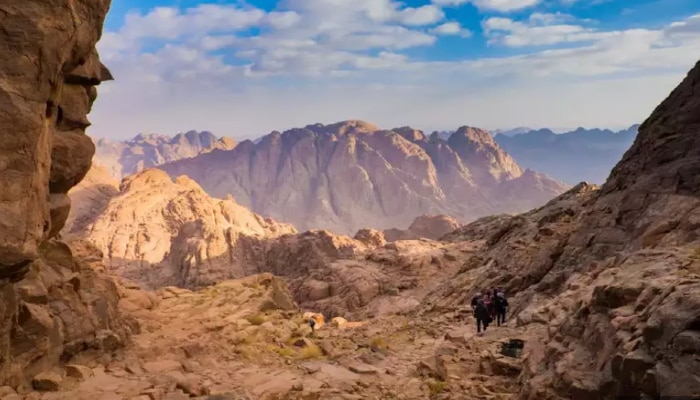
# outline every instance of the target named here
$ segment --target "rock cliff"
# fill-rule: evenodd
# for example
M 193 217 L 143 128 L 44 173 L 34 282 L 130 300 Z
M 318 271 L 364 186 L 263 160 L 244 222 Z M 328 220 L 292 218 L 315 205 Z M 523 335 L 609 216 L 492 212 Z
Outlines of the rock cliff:
M 94 349 L 107 356 L 125 342 L 130 329 L 118 312 L 119 290 L 114 281 L 73 255 L 73 251 L 55 238 L 69 215 L 70 202 L 67 192 L 83 178 L 90 167 L 94 151 L 93 141 L 84 133 L 89 124 L 86 117 L 96 96 L 96 84 L 113 78 L 100 61 L 95 49 L 110 2 L 106 0 L 47 1 L 43 0 L 8 1 L 0 3 L 0 13 L 3 28 L 0 32 L 0 110 L 0 177 L 2 189 L 0 193 L 0 386 L 6 383 L 16 387 L 27 387 L 36 374 L 48 371 L 73 358 L 77 353 Z
M 258 213 L 294 224 L 299 230 L 324 229 L 343 234 L 351 234 L 363 228 L 386 229 L 407 225 L 419 215 L 446 214 L 464 222 L 479 217 L 500 212 L 520 212 L 542 204 L 564 191 L 565 186 L 545 176 L 521 169 L 510 156 L 500 149 L 488 132 L 474 128 L 462 127 L 446 141 L 436 134 L 429 137 L 408 127 L 385 131 L 363 121 L 346 121 L 330 125 L 315 124 L 281 133 L 273 132 L 256 143 L 245 141 L 228 151 L 217 151 L 159 166 L 173 177 L 187 175 L 199 183 L 210 195 L 221 198 L 231 194 L 243 205 Z
M 195 156 L 215 149 L 230 150 L 236 146 L 236 142 L 227 136 L 219 138 L 207 131 L 189 131 L 185 133 L 180 133 L 172 137 L 166 135 L 152 134 L 140 134 L 129 140 L 123 141 L 114 141 L 107 139 L 100 139 L 95 142 L 96 149 L 95 156 L 96 163 L 104 166 L 114 178 L 120 180 L 124 177 L 161 164 Z
M 601 188 L 581 184 L 538 210 L 512 217 L 492 217 L 462 228 L 446 237 L 449 241 L 482 243 L 482 249 L 451 282 L 427 297 L 425 306 L 428 313 L 453 309 L 466 302 L 477 290 L 503 286 L 511 295 L 512 315 L 526 340 L 529 351 L 521 379 L 524 384 L 520 399 L 610 399 L 622 396 L 659 398 L 700 394 L 700 362 L 696 357 L 700 343 L 700 138 L 700 62 L 683 81 L 639 128 L 639 135 Z

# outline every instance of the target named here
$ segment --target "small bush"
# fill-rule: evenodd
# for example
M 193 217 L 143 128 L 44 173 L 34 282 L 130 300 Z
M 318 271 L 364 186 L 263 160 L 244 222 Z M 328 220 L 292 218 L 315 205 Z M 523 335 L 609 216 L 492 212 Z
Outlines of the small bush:
M 247 321 L 252 325 L 258 326 L 263 324 L 266 320 L 264 316 L 260 314 L 255 314 L 257 315 L 252 315 L 248 317 L 247 316 Z
M 370 344 L 373 347 L 380 350 L 388 350 L 389 346 L 387 342 L 384 338 L 380 337 L 375 337 L 371 339 Z
M 271 345 L 269 347 L 268 345 L 268 350 L 277 354 L 283 357 L 292 357 L 297 354 L 296 353 L 293 349 L 287 347 L 283 347 Z
M 317 345 L 313 344 L 310 345 L 303 348 L 299 355 L 301 359 L 306 359 L 321 358 L 323 355 L 323 351 Z
M 428 381 L 428 385 L 431 395 L 436 395 L 444 392 L 447 386 L 447 383 L 443 381 L 433 380 Z

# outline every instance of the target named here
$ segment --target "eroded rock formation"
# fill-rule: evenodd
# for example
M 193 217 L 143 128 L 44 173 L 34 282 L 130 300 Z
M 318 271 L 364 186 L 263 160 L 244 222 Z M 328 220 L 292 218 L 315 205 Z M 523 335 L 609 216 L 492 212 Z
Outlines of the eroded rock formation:
M 193 288 L 198 288 L 228 279 L 239 278 L 259 272 L 255 261 L 261 252 L 262 241 L 282 235 L 297 232 L 292 226 L 264 218 L 237 204 L 233 199 L 222 200 L 210 198 L 193 180 L 183 176 L 173 180 L 161 170 L 150 169 L 123 179 L 119 193 L 113 196 L 103 211 L 96 214 L 86 213 L 78 219 L 90 222 L 80 231 L 73 231 L 73 237 L 86 238 L 104 252 L 108 268 L 122 276 L 142 283 L 145 287 L 156 288 L 171 285 Z
M 118 292 L 114 282 L 73 257 L 70 248 L 54 239 L 63 226 L 69 213 L 71 203 L 66 193 L 88 173 L 94 151 L 92 140 L 84 133 L 89 124 L 86 117 L 96 96 L 96 85 L 113 77 L 100 62 L 95 49 L 110 2 L 106 0 L 84 0 L 62 1 L 24 0 L 1 2 L 0 54 L 4 55 L 0 68 L 0 176 L 2 190 L 0 194 L 0 386 L 6 382 L 18 387 L 28 384 L 35 374 L 53 368 L 83 350 L 99 349 L 107 354 L 125 342 L 128 328 L 117 312 Z

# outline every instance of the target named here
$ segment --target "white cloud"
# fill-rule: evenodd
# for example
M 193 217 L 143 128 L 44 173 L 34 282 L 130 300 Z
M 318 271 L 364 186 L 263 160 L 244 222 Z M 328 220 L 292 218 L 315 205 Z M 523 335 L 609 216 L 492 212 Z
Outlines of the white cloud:
M 683 19 L 664 28 L 608 31 L 597 29 L 566 14 L 533 13 L 522 20 L 490 16 L 481 25 L 491 45 L 515 48 L 520 54 L 497 58 L 471 58 L 463 60 L 431 61 L 409 57 L 405 49 L 433 46 L 441 35 L 469 35 L 469 30 L 456 21 L 447 21 L 435 0 L 432 6 L 409 8 L 390 0 L 285 0 L 272 13 L 249 7 L 212 5 L 183 10 L 160 8 L 141 15 L 132 13 L 118 32 L 106 32 L 98 46 L 103 60 L 112 70 L 117 81 L 105 83 L 92 117 L 92 134 L 130 136 L 141 130 L 167 132 L 192 128 L 242 136 L 256 136 L 270 129 L 282 129 L 322 120 L 365 118 L 385 126 L 411 123 L 424 128 L 447 128 L 466 123 L 488 127 L 552 125 L 630 124 L 638 121 L 667 89 L 695 62 L 700 44 L 700 15 Z M 580 95 L 576 113 L 566 114 L 557 102 Z M 532 46 L 557 45 L 555 49 L 528 51 Z M 261 32 L 252 38 L 241 33 L 251 28 Z M 626 93 L 612 92 L 625 87 Z M 614 100 L 623 104 L 614 108 Z
M 489 39 L 488 44 L 500 44 L 511 47 L 551 45 L 562 43 L 584 42 L 604 39 L 617 34 L 617 32 L 605 31 L 599 31 L 579 25 L 560 23 L 567 18 L 563 15 L 537 13 L 530 16 L 528 22 L 523 22 L 501 17 L 492 17 L 482 22 L 482 28 Z
M 439 6 L 456 7 L 467 3 L 471 3 L 479 9 L 481 10 L 490 11 L 509 12 L 523 9 L 535 6 L 541 2 L 541 0 L 432 0 L 432 3 Z
M 471 36 L 471 32 L 467 29 L 463 28 L 459 22 L 446 22 L 432 29 L 431 28 L 431 33 L 448 36 L 451 35 L 459 35 L 463 37 L 467 37 Z
M 433 5 L 427 5 L 417 8 L 408 8 L 404 9 L 399 12 L 399 21 L 407 25 L 429 25 L 440 21 L 445 17 L 444 13 L 440 8 Z

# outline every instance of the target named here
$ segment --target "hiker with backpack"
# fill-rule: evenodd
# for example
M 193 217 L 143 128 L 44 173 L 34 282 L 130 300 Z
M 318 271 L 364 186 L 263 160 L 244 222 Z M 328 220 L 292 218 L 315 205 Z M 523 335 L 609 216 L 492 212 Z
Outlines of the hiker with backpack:
M 496 316 L 497 326 L 500 326 L 505 323 L 506 313 L 508 305 L 508 302 L 503 291 L 498 291 L 496 295 L 495 302 Z
M 486 330 L 490 321 L 490 316 L 487 308 L 485 304 L 483 299 L 478 299 L 476 305 L 474 309 L 474 314 L 476 319 L 477 325 L 477 335 L 482 336 Z M 483 332 L 481 331 L 483 326 Z

